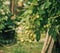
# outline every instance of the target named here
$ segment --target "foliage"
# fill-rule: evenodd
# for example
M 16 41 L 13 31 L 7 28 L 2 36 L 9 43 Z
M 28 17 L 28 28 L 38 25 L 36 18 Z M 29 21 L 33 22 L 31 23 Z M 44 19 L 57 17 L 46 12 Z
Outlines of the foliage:
M 58 29 L 60 25 L 59 23 L 60 21 L 60 17 L 59 19 L 60 15 L 60 6 L 59 8 L 60 3 L 59 0 L 29 0 L 26 5 L 25 7 L 28 7 L 24 9 L 26 10 L 20 15 L 21 20 L 22 18 L 21 23 L 26 23 L 24 24 L 28 26 L 27 27 L 33 30 L 36 35 L 37 39 L 38 42 L 40 38 L 38 37 L 40 37 L 40 33 L 44 31 L 47 31 L 48 28 L 49 30 L 48 34 L 49 32 L 49 36 L 50 34 L 54 39 L 55 41 L 56 39 L 57 34 L 59 31 L 59 29 Z M 22 8 L 22 10 L 23 10 L 23 9 Z M 21 14 L 21 11 L 20 12 Z
M 59 19 L 60 15 L 60 6 L 59 8 L 60 4 L 60 1 L 58 0 L 25 0 L 22 6 L 21 5 L 20 3 L 17 7 L 18 2 L 22 2 L 19 0 L 17 3 L 17 0 L 15 2 L 16 6 L 15 7 L 15 11 L 14 15 L 12 14 L 9 8 L 10 2 L 9 0 L 1 0 L 0 3 L 0 7 L 1 5 L 0 10 L 0 19 L 1 17 L 0 22 L 0 31 L 4 30 L 6 27 L 7 25 L 7 29 L 9 26 L 11 29 L 11 26 L 13 30 L 16 26 L 16 23 L 18 25 L 22 25 L 26 27 L 25 29 L 28 29 L 29 31 L 29 29 L 34 31 L 34 34 L 36 34 L 36 40 L 39 41 L 40 39 L 41 32 L 47 31 L 48 28 L 49 32 L 48 31 L 49 35 L 51 35 L 56 41 L 56 37 L 57 33 L 60 31 L 59 27 L 60 29 L 60 23 L 59 25 L 60 21 L 60 17 Z M 12 16 L 14 16 L 14 19 L 11 19 Z M 22 1 L 23 3 L 23 0 Z M 18 7 L 19 6 L 21 7 Z
M 1 0 L 0 3 L 1 1 L 0 7 L 1 5 L 0 10 L 0 31 L 2 31 L 2 29 L 13 27 L 14 27 L 15 24 L 14 23 L 12 19 L 10 18 L 14 15 L 10 12 L 9 7 L 9 1 L 2 0 L 4 1 Z M 7 3 L 6 4 L 6 2 L 7 2 Z
M 9 8 L 10 2 L 9 0 L 0 0 L 0 43 L 9 43 L 8 41 L 9 41 L 8 39 L 12 40 L 13 39 L 15 38 L 15 27 L 16 27 L 16 24 L 14 23 L 15 19 L 13 20 L 12 17 L 15 18 L 15 15 L 12 14 Z M 11 43 L 12 41 L 10 41 Z M 7 40 L 8 40 L 8 41 Z

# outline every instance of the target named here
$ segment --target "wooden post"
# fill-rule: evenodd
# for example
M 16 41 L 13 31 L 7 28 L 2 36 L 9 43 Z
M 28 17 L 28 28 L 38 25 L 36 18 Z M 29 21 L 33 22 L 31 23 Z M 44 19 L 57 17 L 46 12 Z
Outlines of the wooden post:
M 10 9 L 13 15 L 14 13 L 15 4 L 14 0 L 9 1 L 11 2 L 10 5 Z
M 46 46 L 49 38 L 48 33 L 47 31 L 46 36 L 46 38 L 42 49 L 41 53 L 45 53 L 46 51 Z
M 52 53 L 53 48 L 54 44 L 54 42 L 53 37 L 50 43 L 49 47 L 47 51 L 47 53 Z
M 14 20 L 16 18 L 15 15 L 15 1 L 17 0 L 10 0 L 10 10 L 13 15 L 12 17 L 11 15 L 11 19 Z
M 48 35 L 48 31 L 47 30 L 46 41 L 44 43 L 41 53 L 51 53 L 53 48 L 54 42 L 53 38 L 52 37 Z

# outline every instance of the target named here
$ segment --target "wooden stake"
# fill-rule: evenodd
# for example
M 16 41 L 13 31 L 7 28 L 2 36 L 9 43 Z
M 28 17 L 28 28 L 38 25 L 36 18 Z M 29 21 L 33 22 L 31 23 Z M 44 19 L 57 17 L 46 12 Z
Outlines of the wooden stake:
M 51 53 L 53 48 L 54 42 L 53 38 L 51 38 L 53 37 L 48 35 L 48 30 L 47 32 L 46 39 L 43 46 L 41 53 Z
M 12 14 L 14 14 L 14 7 L 15 3 L 14 0 L 11 0 L 10 7 L 10 11 L 11 9 Z

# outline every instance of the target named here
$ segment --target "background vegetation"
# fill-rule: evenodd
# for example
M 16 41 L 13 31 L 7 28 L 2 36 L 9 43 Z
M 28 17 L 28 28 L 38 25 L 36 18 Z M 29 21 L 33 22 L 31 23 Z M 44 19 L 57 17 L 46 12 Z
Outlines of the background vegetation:
M 24 41 L 28 42 L 32 43 L 30 42 L 40 41 L 41 34 L 46 33 L 48 30 L 48 34 L 52 36 L 55 42 L 56 40 L 57 42 L 57 35 L 60 31 L 60 6 L 59 8 L 60 4 L 60 1 L 58 0 L 0 0 L 0 43 L 9 44 L 9 41 L 11 43 L 17 41 L 18 40 L 22 42 L 26 42 Z

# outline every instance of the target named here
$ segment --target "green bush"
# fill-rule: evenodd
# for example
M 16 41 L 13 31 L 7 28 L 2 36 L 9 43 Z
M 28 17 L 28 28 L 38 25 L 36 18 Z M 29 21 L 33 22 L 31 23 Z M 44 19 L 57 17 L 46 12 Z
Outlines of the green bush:
M 46 32 L 48 28 L 49 30 L 49 32 L 48 32 L 50 36 L 51 34 L 54 39 L 55 40 L 56 40 L 56 36 L 59 31 L 59 29 L 60 23 L 59 25 L 60 21 L 60 6 L 59 8 L 60 4 L 59 0 L 30 0 L 24 3 L 25 6 L 21 9 L 16 8 L 18 7 L 13 8 L 17 11 L 14 12 L 19 11 L 18 14 L 14 13 L 14 15 L 12 14 L 9 8 L 11 7 L 9 7 L 10 3 L 10 0 L 6 1 L 8 0 L 1 0 L 0 3 L 0 7 L 1 5 L 0 10 L 0 19 L 1 17 L 0 22 L 0 32 L 3 33 L 2 30 L 5 31 L 4 29 L 8 29 L 7 31 L 11 30 L 10 29 L 13 30 L 16 26 L 17 23 L 15 22 L 19 21 L 20 26 L 21 24 L 25 26 L 26 27 L 27 27 L 32 30 L 33 30 L 36 35 L 36 40 L 39 41 L 40 39 L 40 37 L 41 33 L 45 31 Z M 14 16 L 15 16 L 15 18 L 10 18 Z M 15 2 L 16 4 L 16 1 Z M 17 7 L 17 4 L 16 5 Z
M 16 36 L 15 27 L 16 29 L 16 24 L 14 23 L 15 19 L 14 20 L 11 18 L 16 18 L 12 13 L 9 8 L 9 2 L 11 1 L 1 0 L 0 1 L 0 42 L 2 43 L 6 42 L 4 43 L 9 43 L 8 40 L 12 40 L 10 41 L 11 43 Z

